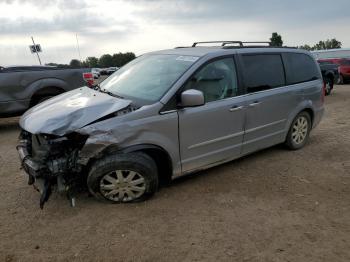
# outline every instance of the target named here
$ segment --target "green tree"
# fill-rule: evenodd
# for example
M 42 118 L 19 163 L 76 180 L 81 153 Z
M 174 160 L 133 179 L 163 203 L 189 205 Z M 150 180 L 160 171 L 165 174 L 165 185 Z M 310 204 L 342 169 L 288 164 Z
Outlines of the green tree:
M 98 62 L 99 62 L 98 58 L 94 57 L 87 57 L 85 61 L 84 61 L 87 67 L 94 68 L 94 67 L 98 67 Z
M 275 33 L 272 33 L 272 37 L 270 39 L 271 45 L 274 46 L 279 47 L 283 46 L 283 43 L 281 35 L 280 36 L 277 32 L 273 32 Z
M 113 57 L 109 54 L 105 54 L 100 57 L 98 62 L 99 66 L 104 67 L 112 67 L 113 65 Z
M 342 44 L 342 43 L 334 38 L 332 39 L 328 39 L 325 41 L 320 41 L 312 48 L 315 50 L 321 50 L 332 49 L 341 48 Z
M 313 49 L 314 48 L 306 44 L 302 46 L 300 46 L 297 48 L 303 49 L 308 51 L 312 51 Z
M 81 62 L 80 61 L 76 59 L 73 59 L 71 60 L 69 65 L 74 68 L 78 68 L 81 67 Z
M 123 53 L 120 52 L 118 53 L 113 54 L 113 65 L 119 67 L 120 67 L 126 64 L 132 60 L 136 57 L 134 53 L 131 52 Z

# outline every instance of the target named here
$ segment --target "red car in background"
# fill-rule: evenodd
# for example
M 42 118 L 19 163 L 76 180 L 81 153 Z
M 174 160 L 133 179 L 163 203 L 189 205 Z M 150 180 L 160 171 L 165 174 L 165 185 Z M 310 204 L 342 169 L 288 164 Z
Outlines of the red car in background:
M 350 59 L 342 58 L 333 58 L 331 59 L 319 59 L 318 62 L 325 62 L 333 64 L 339 65 L 338 69 L 339 73 L 339 77 L 338 84 L 343 84 L 345 81 L 350 80 Z

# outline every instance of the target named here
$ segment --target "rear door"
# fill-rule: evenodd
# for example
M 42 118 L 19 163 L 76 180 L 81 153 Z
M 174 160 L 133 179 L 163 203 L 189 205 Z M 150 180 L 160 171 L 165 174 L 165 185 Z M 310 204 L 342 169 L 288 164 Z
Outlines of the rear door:
M 245 86 L 247 94 L 246 99 L 246 115 L 245 132 L 242 150 L 242 154 L 247 154 L 272 145 L 282 142 L 285 138 L 288 116 L 292 109 L 296 106 L 298 98 L 297 97 L 298 90 L 286 86 L 286 79 L 282 56 L 280 53 L 258 53 L 256 54 L 244 54 L 240 56 L 242 67 Z
M 211 62 L 202 67 L 188 82 L 185 86 L 184 90 L 195 89 L 202 91 L 205 98 L 205 104 L 201 106 L 190 108 L 183 108 L 178 111 L 179 117 L 179 129 L 180 151 L 182 167 L 183 172 L 187 172 L 217 164 L 240 156 L 244 130 L 244 98 L 239 95 L 235 65 L 233 57 L 226 57 Z

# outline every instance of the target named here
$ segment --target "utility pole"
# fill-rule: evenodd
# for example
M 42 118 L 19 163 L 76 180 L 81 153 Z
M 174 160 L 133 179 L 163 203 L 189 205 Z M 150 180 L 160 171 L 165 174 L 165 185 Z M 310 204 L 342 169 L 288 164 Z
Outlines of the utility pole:
M 32 36 L 31 38 L 34 46 L 35 52 L 37 55 L 40 65 L 42 65 L 40 57 L 37 50 L 36 49 L 36 45 L 34 41 L 34 39 Z
M 76 34 L 76 39 L 78 52 L 80 61 L 80 63 L 82 63 L 80 50 L 78 38 L 77 33 Z

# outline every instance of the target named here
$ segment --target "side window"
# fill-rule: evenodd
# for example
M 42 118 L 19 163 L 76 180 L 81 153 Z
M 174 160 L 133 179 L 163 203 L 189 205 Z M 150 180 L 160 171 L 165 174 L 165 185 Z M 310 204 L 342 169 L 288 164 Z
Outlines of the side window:
M 244 55 L 242 56 L 244 68 L 244 76 L 245 84 L 247 88 L 247 92 L 250 93 L 266 90 L 278 87 L 285 85 L 285 78 L 284 69 L 282 61 L 281 55 L 277 54 L 262 54 L 260 55 Z
M 304 54 L 292 53 L 285 53 L 284 56 L 286 68 L 287 82 L 288 85 L 295 84 L 315 80 L 320 78 L 320 75 L 317 64 L 314 61 L 310 56 Z
M 185 90 L 191 89 L 195 89 L 199 90 L 203 92 L 205 98 L 205 102 L 209 102 L 235 96 L 237 95 L 238 88 L 237 81 L 235 65 L 233 59 L 234 58 L 226 58 L 214 61 L 206 65 L 196 73 L 186 85 Z

